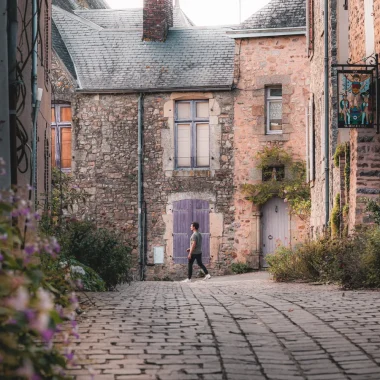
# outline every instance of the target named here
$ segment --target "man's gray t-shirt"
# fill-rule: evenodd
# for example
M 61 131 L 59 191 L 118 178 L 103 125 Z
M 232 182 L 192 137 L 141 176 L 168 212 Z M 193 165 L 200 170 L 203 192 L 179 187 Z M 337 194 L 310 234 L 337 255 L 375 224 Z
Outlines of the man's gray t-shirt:
M 190 247 L 193 241 L 197 242 L 196 243 L 196 246 L 192 253 L 192 255 L 201 254 L 202 252 L 202 236 L 200 232 L 197 231 L 193 233 L 190 239 Z

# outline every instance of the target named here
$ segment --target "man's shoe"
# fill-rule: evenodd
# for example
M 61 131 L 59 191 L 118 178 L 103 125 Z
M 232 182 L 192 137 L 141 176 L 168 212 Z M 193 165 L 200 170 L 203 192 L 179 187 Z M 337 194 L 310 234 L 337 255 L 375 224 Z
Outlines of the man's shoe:
M 188 278 L 186 279 L 180 282 L 185 283 L 191 282 L 191 279 Z
M 204 278 L 204 280 L 208 280 L 211 279 L 211 275 L 209 274 L 207 274 Z

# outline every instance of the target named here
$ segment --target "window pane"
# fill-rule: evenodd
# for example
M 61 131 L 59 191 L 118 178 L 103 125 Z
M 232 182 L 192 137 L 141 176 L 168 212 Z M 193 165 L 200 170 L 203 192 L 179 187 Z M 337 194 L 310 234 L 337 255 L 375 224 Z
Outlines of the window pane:
M 55 142 L 56 132 L 55 128 L 52 128 L 51 131 L 51 161 L 52 167 L 56 167 L 56 161 L 55 157 L 56 151 L 56 147 Z
M 60 121 L 63 122 L 71 122 L 72 120 L 72 118 L 71 107 L 61 107 L 60 117 Z
M 271 101 L 273 102 L 269 102 L 269 129 L 272 131 L 281 131 L 282 129 L 282 102 L 278 101 L 279 102 L 275 102 Z
M 71 149 L 71 128 L 61 128 L 61 134 L 62 138 L 61 147 L 61 167 L 67 169 L 71 169 L 71 158 L 72 154 Z
M 196 105 L 196 117 L 199 118 L 208 118 L 209 116 L 209 103 L 207 102 L 197 102 Z
M 51 109 L 51 119 L 52 123 L 55 123 L 56 122 L 55 117 L 55 111 L 54 107 L 52 108 Z
M 272 96 L 281 97 L 282 95 L 282 88 L 273 88 L 271 89 L 270 90 L 270 96 Z
M 207 124 L 197 124 L 196 128 L 197 138 L 197 167 L 208 167 L 210 159 L 209 158 L 209 125 Z
M 191 119 L 191 108 L 190 103 L 186 103 L 180 102 L 176 104 L 178 105 L 177 106 L 178 118 L 181 119 Z
M 177 146 L 177 163 L 178 167 L 191 167 L 191 131 L 190 124 L 179 124 L 177 127 L 177 133 L 178 137 Z

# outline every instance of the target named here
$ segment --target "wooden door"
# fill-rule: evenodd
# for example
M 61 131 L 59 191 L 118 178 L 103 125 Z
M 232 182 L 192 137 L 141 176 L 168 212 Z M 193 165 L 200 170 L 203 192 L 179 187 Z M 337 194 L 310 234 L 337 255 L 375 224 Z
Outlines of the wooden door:
M 210 259 L 210 237 L 209 208 L 209 204 L 207 201 L 197 200 L 182 200 L 173 203 L 173 259 L 176 264 L 187 264 L 188 261 L 186 249 L 190 247 L 190 238 L 192 233 L 190 229 L 190 225 L 194 220 L 200 224 L 199 232 L 202 234 L 202 260 L 206 263 L 208 263 Z
M 290 242 L 289 235 L 289 216 L 287 204 L 285 203 L 283 199 L 277 198 L 271 198 L 262 208 L 262 217 L 261 221 L 262 229 L 262 257 L 260 261 L 260 267 L 267 267 L 267 264 L 265 260 L 266 255 L 273 253 L 278 245 L 283 245 L 288 246 Z

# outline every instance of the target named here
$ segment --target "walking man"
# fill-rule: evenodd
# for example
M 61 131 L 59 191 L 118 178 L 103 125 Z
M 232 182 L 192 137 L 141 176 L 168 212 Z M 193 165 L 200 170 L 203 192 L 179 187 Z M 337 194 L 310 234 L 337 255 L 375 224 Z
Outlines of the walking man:
M 202 234 L 198 231 L 199 227 L 199 222 L 193 222 L 190 227 L 190 228 L 193 233 L 190 239 L 190 248 L 187 249 L 188 255 L 188 278 L 181 282 L 191 282 L 193 266 L 194 261 L 196 260 L 199 267 L 202 269 L 206 276 L 205 276 L 204 280 L 207 280 L 211 278 L 211 275 L 209 274 L 207 269 L 202 262 Z

